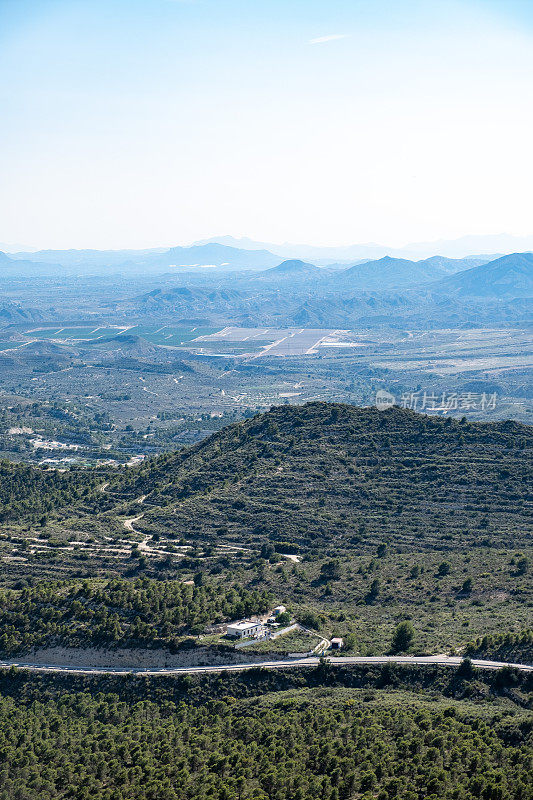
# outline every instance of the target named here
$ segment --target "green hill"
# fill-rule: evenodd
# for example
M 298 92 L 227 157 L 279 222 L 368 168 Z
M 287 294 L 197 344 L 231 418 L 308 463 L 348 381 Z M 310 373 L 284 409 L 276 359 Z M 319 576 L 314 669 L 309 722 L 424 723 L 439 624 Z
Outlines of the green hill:
M 170 533 L 192 540 L 228 540 L 254 546 L 266 541 L 287 552 L 327 550 L 340 547 L 363 551 L 385 541 L 407 550 L 462 548 L 484 543 L 513 547 L 526 540 L 531 526 L 531 508 L 528 504 L 532 440 L 531 428 L 513 422 L 478 423 L 421 415 L 394 407 L 386 411 L 317 402 L 299 406 L 276 407 L 252 419 L 227 427 L 194 447 L 163 455 L 120 477 L 111 491 L 114 503 L 144 496 L 144 516 L 138 525 L 148 532 Z
M 325 634 L 345 636 L 351 650 L 370 655 L 389 651 L 397 624 L 413 620 L 416 652 L 442 652 L 506 632 L 517 636 L 530 627 L 531 505 L 530 501 L 532 428 L 512 422 L 478 423 L 421 415 L 394 407 L 386 411 L 317 402 L 301 406 L 284 406 L 227 427 L 197 445 L 160 456 L 131 469 L 75 469 L 62 471 L 2 463 L 0 467 L 0 554 L 4 557 L 2 585 L 14 593 L 0 599 L 6 652 L 38 642 L 80 643 L 90 636 L 125 647 L 131 641 L 159 647 L 219 618 L 218 594 L 233 588 L 241 596 L 268 596 L 289 606 L 301 621 Z M 98 610 L 94 603 L 83 581 L 102 580 Z M 139 582 L 140 595 L 131 596 L 130 581 Z M 522 639 L 512 640 L 513 649 L 522 652 Z M 182 602 L 183 585 L 192 593 Z M 177 612 L 168 607 L 181 597 Z

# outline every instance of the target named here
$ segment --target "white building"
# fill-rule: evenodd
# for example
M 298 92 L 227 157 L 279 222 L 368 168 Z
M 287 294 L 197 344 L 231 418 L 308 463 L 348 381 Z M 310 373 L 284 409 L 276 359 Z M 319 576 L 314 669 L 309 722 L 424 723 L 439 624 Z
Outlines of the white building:
M 274 608 L 273 613 L 274 616 L 278 616 L 286 612 L 286 607 L 282 605 L 281 605 Z
M 263 632 L 263 625 L 259 622 L 252 622 L 247 620 L 240 621 L 228 624 L 227 629 L 227 635 L 234 638 L 244 638 L 257 636 Z

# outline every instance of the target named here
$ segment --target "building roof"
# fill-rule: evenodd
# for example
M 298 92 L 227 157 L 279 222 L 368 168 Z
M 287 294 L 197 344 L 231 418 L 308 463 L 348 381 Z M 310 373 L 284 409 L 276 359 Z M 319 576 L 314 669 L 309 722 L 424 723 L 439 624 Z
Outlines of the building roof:
M 228 624 L 228 628 L 231 628 L 241 630 L 245 630 L 250 628 L 259 626 L 261 623 L 256 622 L 252 622 L 248 620 L 244 620 Z

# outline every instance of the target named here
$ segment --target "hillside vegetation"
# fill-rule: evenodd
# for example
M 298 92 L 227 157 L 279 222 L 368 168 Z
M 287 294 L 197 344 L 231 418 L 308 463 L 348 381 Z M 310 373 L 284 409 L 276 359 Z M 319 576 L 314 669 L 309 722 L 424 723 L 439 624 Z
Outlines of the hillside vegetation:
M 99 470 L 70 469 L 66 471 L 47 469 L 4 461 L 0 461 L 0 522 L 29 518 L 35 522 L 40 517 L 52 511 L 67 507 L 77 507 L 81 511 L 85 508 L 84 504 L 94 498 L 97 485 L 104 480 L 105 471 Z M 90 503 L 88 507 L 94 510 Z
M 42 582 L 21 591 L 7 591 L 0 594 L 0 654 L 27 652 L 30 648 L 63 645 L 74 647 L 93 646 L 174 647 L 184 631 L 202 632 L 207 624 L 245 617 L 267 611 L 270 599 L 265 591 L 249 591 L 240 587 L 205 587 L 189 586 L 179 582 L 158 582 L 146 580 L 116 581 L 74 583 Z
M 506 547 L 527 540 L 532 518 L 528 492 L 530 487 L 533 437 L 530 428 L 513 422 L 477 423 L 421 415 L 394 407 L 386 411 L 325 403 L 309 403 L 303 406 L 280 406 L 244 422 L 227 427 L 195 447 L 160 456 L 136 470 L 124 474 L 110 491 L 116 501 L 143 496 L 146 509 L 140 525 L 145 530 L 171 531 L 191 539 L 220 538 L 257 546 L 257 542 L 271 542 L 283 552 L 302 552 L 340 547 L 364 551 L 384 541 L 404 549 L 465 548 L 487 541 Z
M 300 407 L 283 406 L 223 429 L 196 446 L 167 453 L 128 470 L 71 470 L 64 472 L 6 464 L 2 466 L 0 552 L 4 593 L 0 598 L 1 646 L 3 653 L 23 653 L 35 646 L 177 647 L 187 636 L 201 634 L 214 622 L 266 610 L 267 602 L 288 604 L 297 618 L 321 634 L 345 636 L 349 652 L 367 655 L 389 652 L 397 626 L 409 621 L 416 630 L 409 651 L 421 653 L 447 652 L 504 631 L 517 636 L 530 628 L 531 592 L 531 428 L 515 423 L 478 423 L 425 416 L 397 408 L 385 410 L 312 402 Z M 531 660 L 530 644 L 520 639 L 500 652 L 522 662 Z
M 212 683 L 213 697 L 201 703 L 173 701 L 178 685 L 164 684 L 158 694 L 155 682 L 106 684 L 100 689 L 98 678 L 86 683 L 85 691 L 70 692 L 56 686 L 22 684 L 17 697 L 12 689 L 20 682 L 16 676 L 2 682 L 6 688 L 0 695 L 0 744 L 3 766 L 0 776 L 0 800 L 23 798 L 87 800 L 188 800 L 346 800 L 353 797 L 408 800 L 528 800 L 531 796 L 530 782 L 531 726 L 523 710 L 500 700 L 485 709 L 473 703 L 421 697 L 409 692 L 319 687 L 328 677 L 317 669 L 311 677 L 316 688 L 312 692 L 303 689 L 238 699 L 224 689 L 247 693 L 247 678 L 230 679 Z M 464 687 L 475 695 L 489 687 L 474 682 Z M 157 701 L 145 698 L 146 691 L 161 696 Z

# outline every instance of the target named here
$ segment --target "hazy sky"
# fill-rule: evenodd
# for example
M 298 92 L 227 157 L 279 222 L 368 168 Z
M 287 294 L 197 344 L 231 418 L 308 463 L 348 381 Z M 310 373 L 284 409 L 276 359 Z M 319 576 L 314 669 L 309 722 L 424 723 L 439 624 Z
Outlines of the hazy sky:
M 264 240 L 335 244 L 375 241 L 391 244 L 476 233 L 533 233 L 533 0 L 205 0 L 0 0 L 0 240 L 38 247 L 137 247 L 178 244 L 217 234 L 246 235 Z

